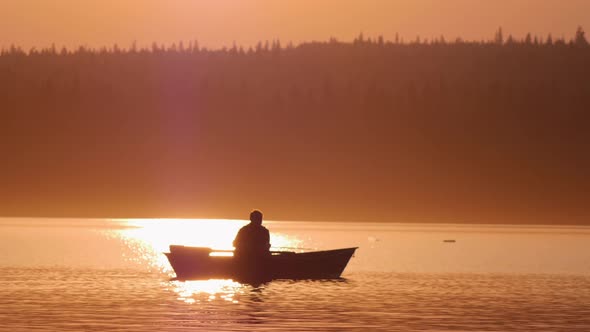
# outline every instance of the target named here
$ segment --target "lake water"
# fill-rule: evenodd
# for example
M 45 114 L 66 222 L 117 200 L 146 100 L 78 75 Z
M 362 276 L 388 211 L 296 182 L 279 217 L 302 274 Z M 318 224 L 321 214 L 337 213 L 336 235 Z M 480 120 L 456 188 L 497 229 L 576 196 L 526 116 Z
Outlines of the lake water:
M 271 240 L 274 247 L 328 249 L 356 246 L 360 247 L 344 272 L 342 280 L 324 281 L 274 281 L 259 287 L 239 284 L 230 280 L 172 281 L 174 274 L 162 253 L 171 244 L 207 246 L 220 249 L 228 249 L 235 234 L 245 221 L 217 220 L 114 220 L 52 219 L 0 219 L 0 331 L 193 331 L 197 330 L 260 331 L 276 330 L 315 331 L 590 331 L 590 227 L 420 225 L 402 224 L 291 222 L 264 222 L 272 233 Z M 456 243 L 443 242 L 452 238 Z

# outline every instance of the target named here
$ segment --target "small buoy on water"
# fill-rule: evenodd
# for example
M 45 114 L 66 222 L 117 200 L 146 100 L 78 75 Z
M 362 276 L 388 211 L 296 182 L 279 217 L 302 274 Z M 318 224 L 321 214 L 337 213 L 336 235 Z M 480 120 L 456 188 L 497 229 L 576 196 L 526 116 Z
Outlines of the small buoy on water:
M 379 242 L 380 240 L 379 238 L 371 236 L 369 236 L 368 239 L 369 242 Z

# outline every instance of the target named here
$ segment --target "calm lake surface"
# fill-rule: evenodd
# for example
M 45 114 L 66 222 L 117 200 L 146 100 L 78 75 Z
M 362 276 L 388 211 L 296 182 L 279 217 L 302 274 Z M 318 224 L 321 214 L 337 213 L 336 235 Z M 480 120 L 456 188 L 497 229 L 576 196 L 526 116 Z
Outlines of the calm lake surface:
M 212 220 L 0 219 L 0 331 L 188 331 L 203 330 L 254 331 L 277 330 L 310 331 L 590 331 L 590 227 L 418 225 L 403 224 L 291 222 L 264 222 L 271 232 L 271 242 L 276 249 L 283 247 L 329 249 L 356 246 L 360 247 L 343 274 L 344 280 L 324 281 L 275 281 L 256 288 L 227 280 L 190 281 L 186 282 L 170 281 L 174 274 L 162 252 L 171 244 L 196 245 L 227 249 L 244 221 Z M 455 243 L 442 242 L 454 238 Z

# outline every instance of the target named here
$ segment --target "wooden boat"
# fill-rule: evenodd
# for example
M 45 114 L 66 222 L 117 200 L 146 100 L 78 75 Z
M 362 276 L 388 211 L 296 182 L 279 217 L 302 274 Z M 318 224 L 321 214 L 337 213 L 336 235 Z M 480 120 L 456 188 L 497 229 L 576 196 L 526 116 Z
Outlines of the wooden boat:
M 215 251 L 210 248 L 198 247 L 189 247 L 171 244 L 169 253 L 165 253 L 179 280 L 196 279 L 221 279 L 248 280 L 257 280 L 266 281 L 276 279 L 328 279 L 339 278 L 344 269 L 357 248 L 350 248 L 331 250 L 299 253 L 282 251 L 274 251 L 264 258 L 250 259 L 238 259 L 232 256 L 230 251 Z M 226 255 L 217 255 L 217 253 L 226 253 Z

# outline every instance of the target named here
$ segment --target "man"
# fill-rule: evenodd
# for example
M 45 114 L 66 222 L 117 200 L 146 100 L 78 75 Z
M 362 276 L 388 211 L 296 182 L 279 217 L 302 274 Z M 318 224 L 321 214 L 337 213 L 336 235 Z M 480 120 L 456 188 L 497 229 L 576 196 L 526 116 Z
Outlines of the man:
M 246 258 L 265 257 L 270 255 L 270 237 L 268 229 L 262 226 L 263 213 L 258 210 L 255 210 L 250 213 L 250 223 L 240 229 L 233 243 L 235 250 L 234 255 L 238 258 Z

